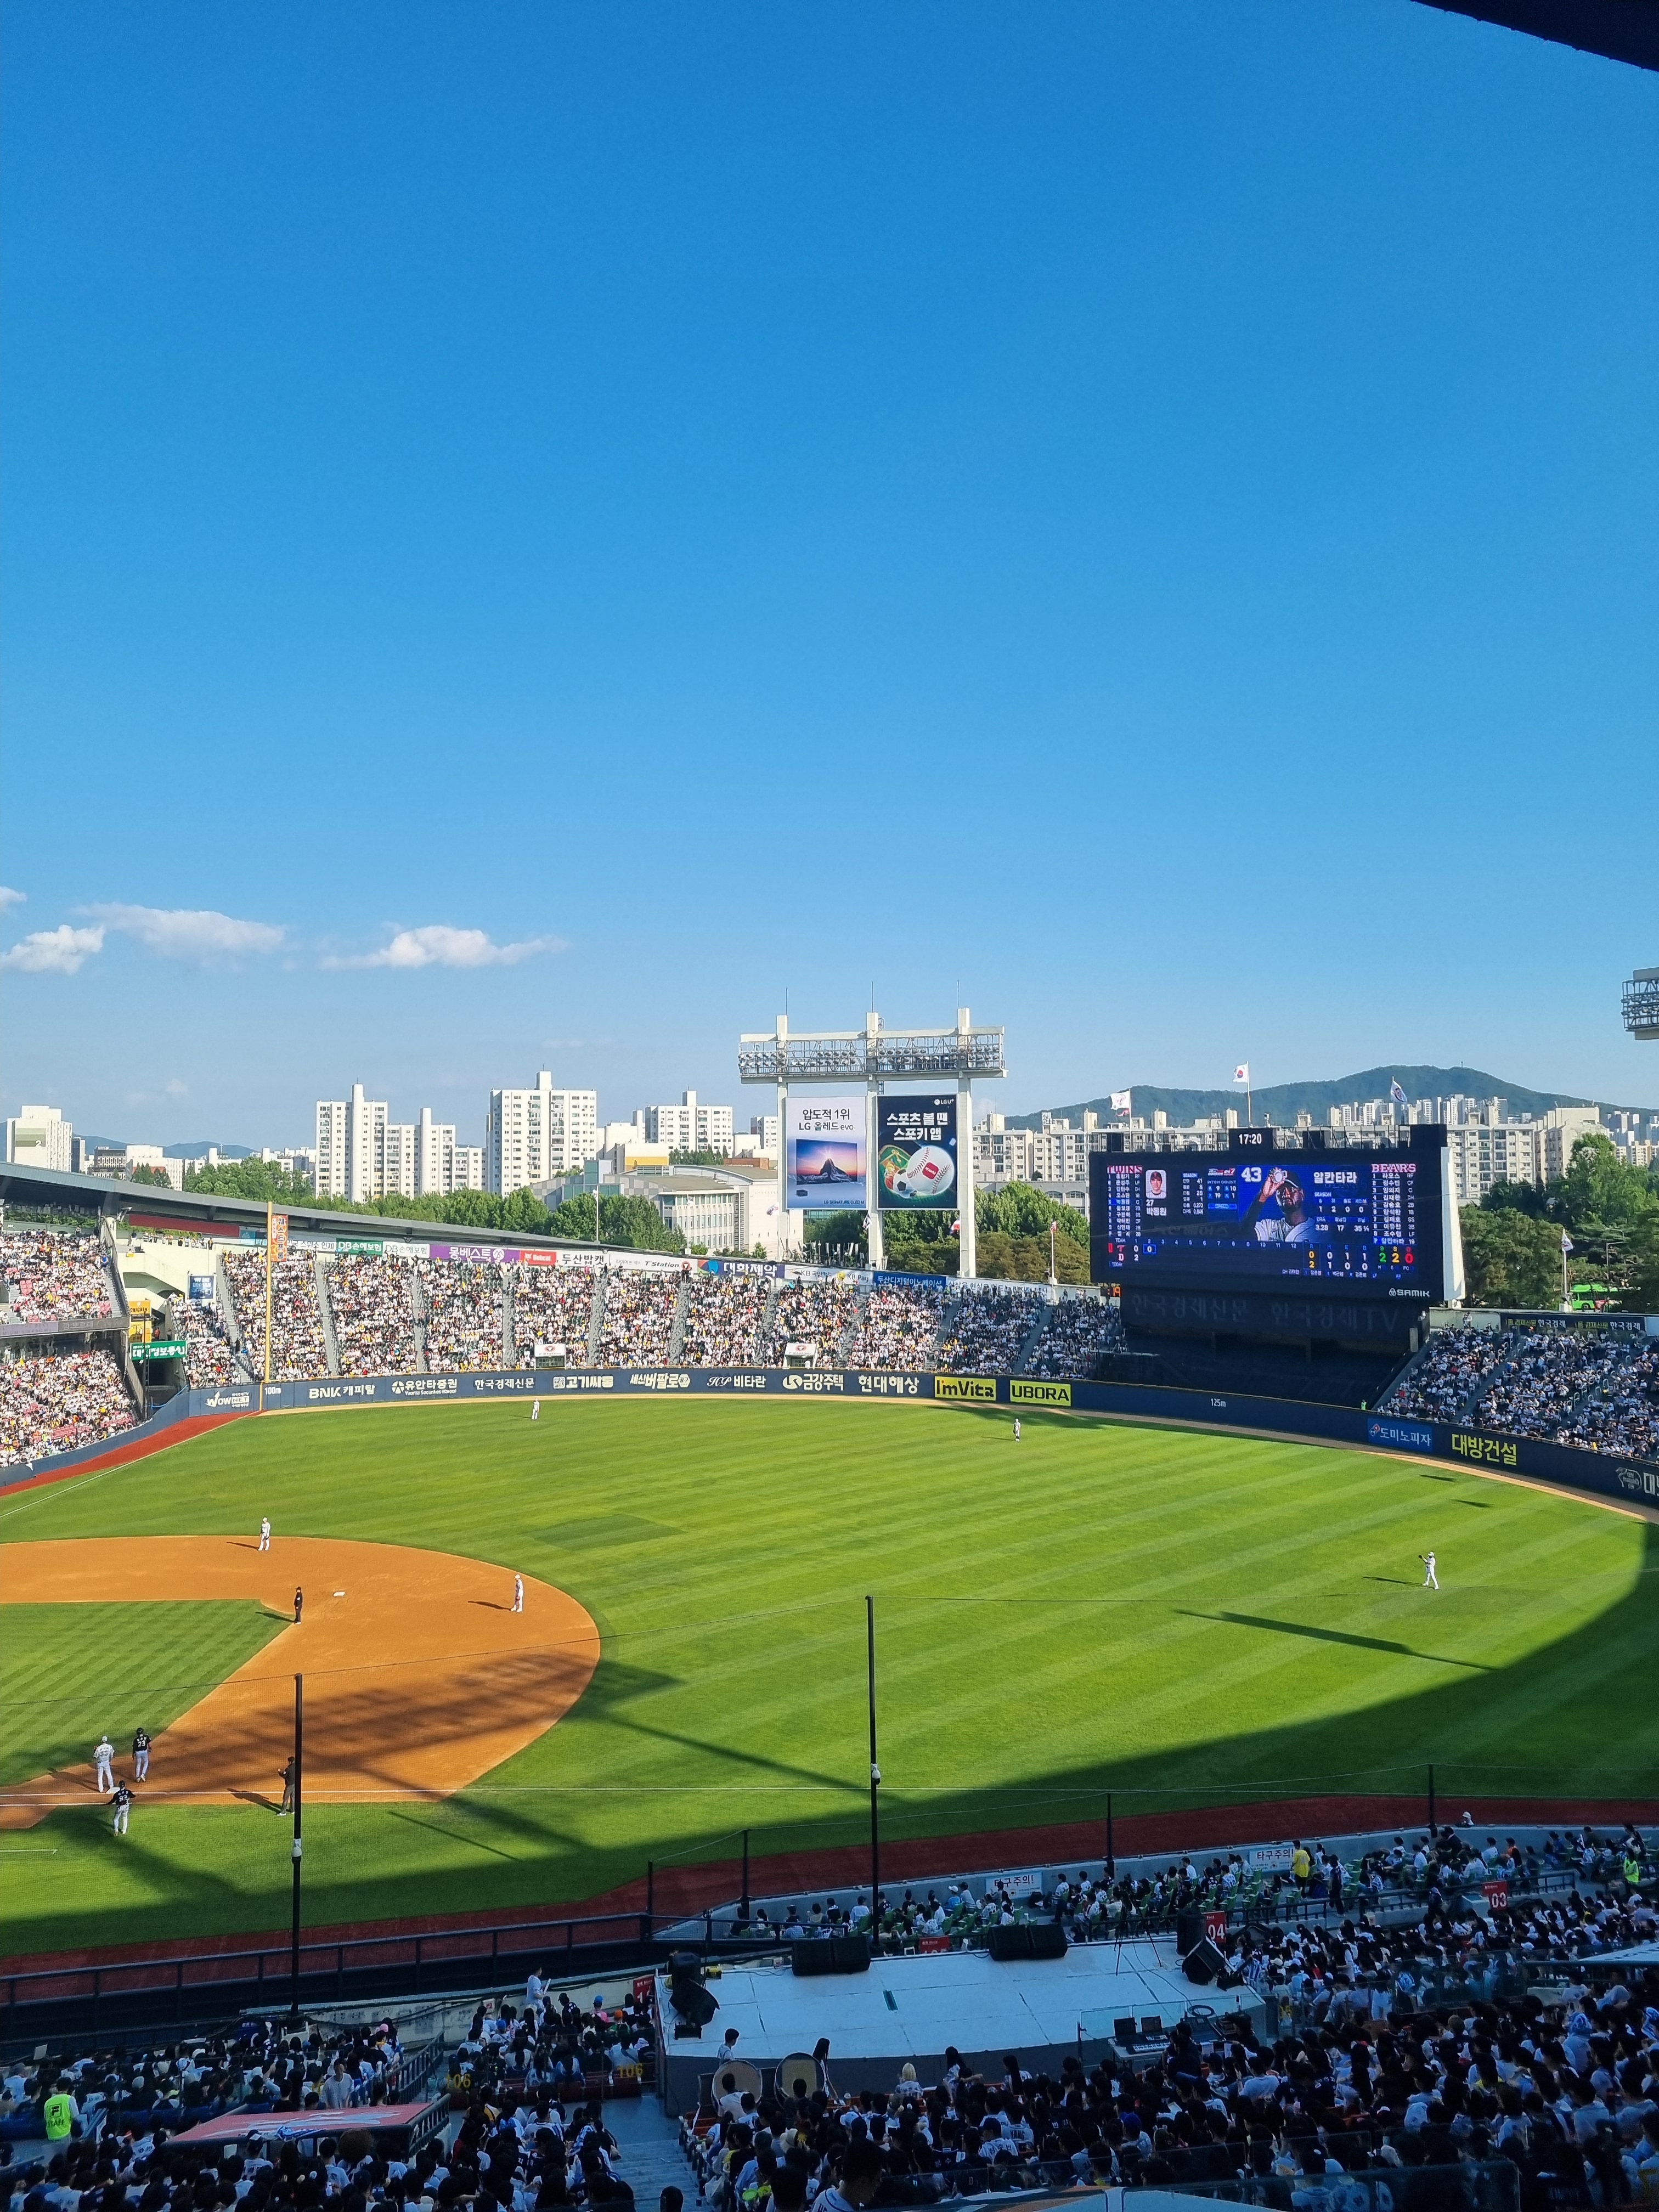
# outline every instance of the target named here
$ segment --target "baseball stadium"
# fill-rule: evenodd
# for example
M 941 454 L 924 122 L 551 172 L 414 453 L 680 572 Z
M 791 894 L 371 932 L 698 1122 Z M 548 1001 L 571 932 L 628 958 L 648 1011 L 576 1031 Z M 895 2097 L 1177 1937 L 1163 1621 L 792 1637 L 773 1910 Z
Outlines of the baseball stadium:
M 207 1974 L 373 1981 L 374 1972 L 475 1975 L 478 1950 L 650 1964 L 678 1926 L 745 1936 L 751 1899 L 896 1893 L 1001 1870 L 1277 1847 L 1295 1837 L 1639 1825 L 1659 1800 L 1653 1461 L 1501 1414 L 1492 1382 L 1543 1352 L 1583 1364 L 1603 1407 L 1653 1389 L 1643 1325 L 1414 1328 L 1405 1352 L 1340 1349 L 1300 1400 L 1146 1383 L 1131 1287 L 1019 1285 L 552 1246 L 440 1248 L 377 1219 L 377 1247 L 322 1215 L 282 1219 L 231 1200 L 112 1192 L 99 1220 L 32 1230 L 15 1212 L 46 1178 L 11 1170 L 3 1502 L 3 1931 L 12 2017 L 83 1999 L 88 1976 L 136 1961 L 125 1986 Z M 1340 1387 L 1390 1374 L 1369 1411 Z M 151 1740 L 142 1781 L 127 1747 Z

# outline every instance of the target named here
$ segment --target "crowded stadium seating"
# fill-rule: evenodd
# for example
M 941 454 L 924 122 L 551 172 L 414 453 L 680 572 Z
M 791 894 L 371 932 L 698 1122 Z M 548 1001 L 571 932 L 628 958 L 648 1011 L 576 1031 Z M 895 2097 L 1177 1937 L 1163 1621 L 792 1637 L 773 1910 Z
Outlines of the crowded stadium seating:
M 271 1275 L 271 1381 L 302 1380 L 327 1375 L 328 1368 L 313 1258 L 297 1255 L 276 1262 Z M 224 1263 L 250 1370 L 257 1377 L 264 1377 L 265 1351 L 266 1265 L 263 1250 L 225 1251 Z
M 49 1229 L 13 1229 L 0 1235 L 0 1273 L 6 1287 L 7 1320 L 11 1322 L 52 1322 L 104 1318 L 114 1314 L 112 1285 L 99 1238 L 85 1232 Z
M 1105 1300 L 1066 1299 L 1055 1305 L 1027 1364 L 1027 1372 L 1035 1378 L 1088 1380 L 1096 1375 L 1107 1355 L 1124 1348 L 1125 1336 L 1115 1305 Z
M 411 1264 L 418 1273 L 427 1310 L 425 1323 L 428 1369 L 434 1372 L 463 1372 L 497 1369 L 502 1364 L 502 1267 L 490 1261 L 417 1260 Z
M 1579 1448 L 1652 1457 L 1659 1453 L 1659 1341 L 1604 1322 L 1584 1320 L 1566 1326 L 1531 1321 L 1496 1330 L 1462 1327 L 1432 1332 L 1425 1346 L 1383 1401 L 1389 1412 L 1477 1425 L 1501 1434 L 1543 1439 Z
M 1350 1860 L 1298 1844 L 1296 1874 L 1253 1874 L 1237 1853 L 1137 1878 L 1084 1869 L 1036 1889 L 998 1880 L 981 1895 L 951 1883 L 841 1907 L 814 1904 L 748 1923 L 757 1946 L 860 1929 L 891 1948 L 983 1944 L 1012 1923 L 1058 1923 L 1070 1943 L 1116 1943 L 1206 1909 L 1226 1916 L 1213 2002 L 1174 2022 L 1120 2022 L 1097 2065 L 1068 2049 L 1036 2071 L 1005 2058 L 976 2073 L 951 2043 L 932 2067 L 895 2062 L 890 2087 L 837 2091 L 832 2057 L 804 2095 L 750 2069 L 726 2087 L 716 2063 L 703 2101 L 679 2122 L 685 2193 L 721 2212 L 845 2212 L 849 2204 L 925 2204 L 996 2193 L 1129 2186 L 1199 2189 L 1297 2212 L 1375 2212 L 1402 2204 L 1473 2212 L 1506 2204 L 1605 2211 L 1659 2196 L 1659 1978 L 1651 1966 L 1584 1972 L 1599 1958 L 1654 1939 L 1653 1865 L 1642 1835 L 1560 1832 L 1525 1848 L 1467 1826 L 1424 1832 Z M 448 2212 L 461 2203 L 530 2212 L 631 2203 L 632 2131 L 606 2128 L 601 2097 L 638 2094 L 658 2056 L 649 1984 L 609 2002 L 549 1990 L 533 1972 L 521 1997 L 480 2004 L 444 2064 L 453 2134 L 390 2160 L 349 2130 L 364 2108 L 417 2094 L 433 2077 L 436 2045 L 404 2048 L 394 2026 L 254 2019 L 189 2040 L 43 2046 L 5 2068 L 0 2115 L 15 2188 L 27 2207 L 88 2202 L 156 2212 L 338 2204 L 343 2212 Z M 307 2142 L 196 2150 L 168 2136 L 233 2108 L 246 2115 L 315 2113 Z M 57 2148 L 43 2141 L 46 2097 L 72 2097 L 75 2133 Z M 1272 2000 L 1273 2027 L 1260 2033 L 1227 1991 Z M 955 2033 L 974 2050 L 980 2024 L 965 2015 Z
M 13 1464 L 104 1440 L 133 1425 L 137 1415 L 119 1363 L 112 1352 L 98 1348 L 28 1354 L 0 1359 L 0 1463 Z
M 1012 1374 L 1035 1324 L 1047 1315 L 1045 1302 L 1034 1291 L 1012 1290 L 958 1294 L 951 1303 L 938 1342 L 935 1363 L 939 1371 L 957 1373 Z
M 1249 1875 L 1237 1854 L 1137 1881 L 1083 1870 L 1039 1893 L 996 1882 L 982 1899 L 954 1885 L 881 1900 L 883 1948 L 988 1943 L 994 1930 L 1020 1922 L 1059 1921 L 1071 1942 L 1116 1942 L 1207 1908 L 1228 1917 L 1213 2002 L 1171 2027 L 1130 2019 L 1094 2070 L 1067 2052 L 1049 2077 L 1006 2061 L 977 2076 L 951 2046 L 933 2080 L 896 2063 L 892 2089 L 840 2095 L 823 2075 L 810 2099 L 723 2094 L 716 2066 L 705 2104 L 682 2123 L 682 2144 L 704 2197 L 724 2212 L 740 2212 L 751 2161 L 763 2175 L 797 2164 L 803 2186 L 785 2182 L 775 2200 L 807 2204 L 825 2184 L 859 2182 L 854 2202 L 917 2203 L 1012 2190 L 1109 2185 L 1202 2187 L 1299 2212 L 1418 2203 L 1454 2207 L 1521 2201 L 1610 2207 L 1659 2194 L 1659 1977 L 1651 1967 L 1600 1978 L 1598 1999 L 1580 1976 L 1586 1960 L 1653 1938 L 1652 1865 L 1641 1836 L 1553 1835 L 1540 1850 L 1465 1829 L 1440 1831 L 1346 1863 L 1313 1844 L 1302 1876 Z M 846 1912 L 815 1905 L 754 1932 L 793 1942 L 872 1924 L 866 1899 Z M 1228 1987 L 1272 1998 L 1278 2024 L 1267 2041 L 1229 2009 Z M 1486 2160 L 1510 2175 L 1489 2198 L 1475 2185 Z M 970 2049 L 981 2039 L 967 2017 L 957 2032 Z M 1381 2192 L 1348 2185 L 1360 2173 L 1377 2175 Z
M 183 1339 L 185 1344 L 185 1378 L 188 1388 L 221 1388 L 241 1379 L 240 1365 L 218 1306 L 177 1296 L 168 1302 L 165 1327 L 168 1338 Z
M 841 1346 L 858 1312 L 861 1285 L 856 1277 L 838 1275 L 786 1280 L 781 1288 L 775 1316 L 771 1364 L 782 1365 L 790 1344 L 812 1346 L 816 1365 L 830 1367 L 842 1364 Z
M 708 1366 L 748 1366 L 763 1364 L 762 1333 L 774 1282 L 770 1276 L 744 1272 L 712 1274 L 696 1271 L 688 1279 L 688 1301 L 680 1357 L 689 1364 Z
M 678 1271 L 649 1272 L 614 1268 L 607 1271 L 604 1286 L 604 1311 L 597 1360 L 598 1366 L 659 1365 L 667 1363 L 682 1277 Z
M 927 1368 L 939 1328 L 945 1294 L 939 1284 L 920 1280 L 913 1286 L 890 1281 L 872 1285 L 846 1364 L 855 1369 L 918 1371 Z
M 326 1268 L 325 1288 L 343 1376 L 406 1374 L 419 1371 L 420 1354 L 416 1328 L 415 1273 L 410 1263 L 376 1255 L 340 1255 Z
M 596 1272 L 586 1268 L 559 1268 L 520 1265 L 515 1268 L 514 1292 L 514 1340 L 518 1365 L 532 1364 L 537 1344 L 564 1346 L 568 1365 L 586 1364 L 592 1313 Z

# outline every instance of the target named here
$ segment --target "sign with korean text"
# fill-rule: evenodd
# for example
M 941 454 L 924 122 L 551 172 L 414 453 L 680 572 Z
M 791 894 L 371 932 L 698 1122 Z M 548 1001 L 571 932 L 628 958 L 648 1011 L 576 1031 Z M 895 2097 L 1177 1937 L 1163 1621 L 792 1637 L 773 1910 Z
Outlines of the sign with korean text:
M 957 1184 L 957 1100 L 954 1092 L 939 1094 L 883 1097 L 878 1101 L 878 1182 L 879 1206 L 884 1211 L 956 1210 L 960 1200 Z
M 863 1095 L 832 1098 L 788 1097 L 786 1110 L 785 1152 L 787 1203 L 791 1209 L 823 1211 L 865 1207 L 867 1128 L 866 1103 Z

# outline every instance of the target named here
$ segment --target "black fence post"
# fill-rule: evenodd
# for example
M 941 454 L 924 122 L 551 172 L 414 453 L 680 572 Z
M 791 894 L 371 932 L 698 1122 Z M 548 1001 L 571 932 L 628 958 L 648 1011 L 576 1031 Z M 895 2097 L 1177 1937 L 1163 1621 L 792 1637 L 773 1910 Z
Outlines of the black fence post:
M 1437 1819 L 1435 1773 L 1433 1763 L 1430 1763 L 1428 1768 L 1427 1812 L 1429 1826 L 1431 1835 L 1436 1829 Z
M 742 1875 L 739 1920 L 746 1929 L 750 1917 L 750 1831 L 746 1828 L 743 1832 Z
M 1114 1839 L 1113 1794 L 1109 1791 L 1107 1796 L 1105 1872 L 1109 1879 L 1115 1877 L 1115 1868 Z
M 654 1862 L 647 1862 L 647 1910 L 646 1913 L 647 1941 L 654 1940 Z

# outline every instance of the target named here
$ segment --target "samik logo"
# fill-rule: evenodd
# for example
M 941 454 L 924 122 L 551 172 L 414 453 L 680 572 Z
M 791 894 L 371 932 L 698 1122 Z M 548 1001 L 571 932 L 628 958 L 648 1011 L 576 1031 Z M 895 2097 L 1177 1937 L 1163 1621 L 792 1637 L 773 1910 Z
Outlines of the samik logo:
M 1011 1402 L 1070 1407 L 1073 1402 L 1072 1384 L 1066 1382 L 1014 1378 L 1010 1382 Z
M 933 1395 L 937 1401 L 965 1401 L 995 1403 L 996 1384 L 994 1377 L 935 1376 L 933 1379 Z

